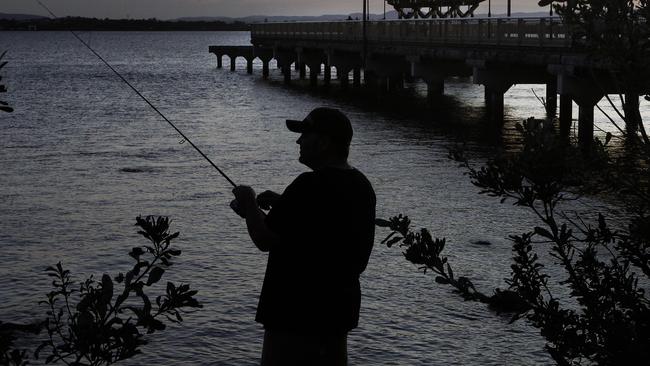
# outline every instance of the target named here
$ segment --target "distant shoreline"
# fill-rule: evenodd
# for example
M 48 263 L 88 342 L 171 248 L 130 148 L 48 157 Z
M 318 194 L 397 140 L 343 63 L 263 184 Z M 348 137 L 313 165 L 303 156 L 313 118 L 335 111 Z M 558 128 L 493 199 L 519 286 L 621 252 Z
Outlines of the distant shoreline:
M 250 31 L 250 24 L 236 21 L 230 23 L 222 21 L 163 21 L 155 19 L 122 19 L 118 20 L 112 19 L 82 18 L 78 17 L 68 17 L 56 19 L 43 18 L 37 19 L 24 19 L 20 20 L 10 19 L 0 19 L 0 31 L 65 31 L 69 30 L 76 31 Z

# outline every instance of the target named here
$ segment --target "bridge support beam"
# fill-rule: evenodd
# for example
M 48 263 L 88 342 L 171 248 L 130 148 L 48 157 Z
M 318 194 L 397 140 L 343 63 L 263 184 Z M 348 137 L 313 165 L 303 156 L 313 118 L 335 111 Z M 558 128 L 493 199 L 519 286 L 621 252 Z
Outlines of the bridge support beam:
M 466 60 L 467 64 L 473 66 L 473 82 L 476 84 L 481 84 L 485 86 L 485 96 L 488 115 L 489 120 L 493 122 L 503 122 L 504 116 L 504 95 L 511 86 L 515 84 L 547 84 L 549 77 L 544 67 L 539 68 L 523 66 L 516 64 L 493 64 L 489 63 L 484 60 Z
M 220 69 L 224 66 L 223 65 L 222 60 L 223 56 L 222 54 L 218 54 L 217 57 L 217 68 Z
M 282 70 L 283 75 L 285 84 L 291 84 L 291 67 L 292 63 L 296 62 L 297 57 L 294 50 L 277 48 L 274 51 L 274 58 L 276 59 L 278 67 Z
M 404 56 L 387 55 L 379 54 L 375 54 L 367 58 L 366 63 L 366 74 L 371 74 L 377 76 L 379 91 L 384 92 L 389 91 L 394 92 L 402 89 L 404 85 L 404 76 L 410 72 L 410 65 Z
M 570 95 L 560 94 L 560 101 L 559 124 L 560 136 L 568 141 L 570 133 L 572 122 L 573 106 L 573 102 Z
M 557 111 L 557 78 L 552 76 L 546 84 L 546 101 L 545 99 L 546 107 L 546 112 L 548 116 L 552 117 L 556 115 Z
M 472 68 L 461 62 L 449 60 L 437 60 L 416 56 L 407 58 L 410 63 L 410 74 L 413 79 L 422 79 L 427 85 L 427 101 L 430 106 L 435 104 L 444 94 L 444 79 L 451 76 L 468 76 L 472 74 Z
M 302 80 L 306 79 L 306 64 L 303 62 L 297 62 L 297 63 L 299 70 L 299 78 Z
M 329 86 L 331 81 L 331 65 L 327 59 L 324 64 L 323 74 L 323 82 L 325 86 Z
M 444 79 L 430 79 L 425 81 L 427 85 L 427 100 L 429 105 L 432 106 L 443 97 L 444 93 Z
M 345 69 L 341 67 L 337 67 L 337 77 L 339 81 L 342 88 L 346 89 L 349 85 L 349 75 L 350 69 Z
M 349 84 L 349 72 L 356 68 L 360 68 L 362 65 L 361 54 L 354 52 L 347 52 L 335 50 L 328 52 L 328 58 L 330 65 L 336 67 L 337 72 L 337 76 L 343 88 L 347 88 Z
M 269 74 L 269 63 L 272 58 L 273 60 L 273 49 L 269 48 L 255 47 L 254 50 L 254 56 L 258 58 L 262 61 L 262 72 L 263 78 L 268 78 Z
M 355 67 L 353 70 L 353 85 L 356 89 L 356 87 L 360 87 L 361 83 L 361 68 L 359 67 Z
M 310 86 L 315 87 L 318 85 L 318 78 L 320 66 L 319 64 L 317 68 L 309 66 L 309 72 Z
M 579 109 L 578 124 L 578 143 L 584 146 L 588 146 L 592 144 L 593 140 L 594 114 L 594 107 L 605 94 L 605 92 L 602 88 L 604 83 L 600 83 L 596 84 L 592 78 L 583 77 L 579 78 L 561 73 L 558 78 L 558 86 L 561 95 L 570 95 L 574 101 L 578 104 Z
M 236 60 L 237 56 L 233 55 L 230 55 L 230 71 L 235 71 L 236 69 Z
M 584 146 L 590 146 L 593 140 L 594 118 L 594 109 L 595 103 L 592 105 L 587 104 L 579 105 L 578 130 L 578 140 L 580 144 Z
M 504 96 L 507 91 L 512 85 L 502 84 L 494 84 L 489 86 L 485 84 L 486 104 L 487 104 L 488 118 L 491 122 L 495 122 L 499 123 L 503 122 L 505 113 L 505 109 Z
M 306 74 L 305 65 L 309 68 L 309 73 L 310 85 L 315 87 L 318 83 L 318 76 L 320 73 L 322 64 L 327 62 L 327 58 L 325 54 L 322 50 L 305 48 L 298 48 L 298 57 L 303 66 L 302 66 L 300 70 L 301 74 L 301 78 L 305 78 L 304 72 Z

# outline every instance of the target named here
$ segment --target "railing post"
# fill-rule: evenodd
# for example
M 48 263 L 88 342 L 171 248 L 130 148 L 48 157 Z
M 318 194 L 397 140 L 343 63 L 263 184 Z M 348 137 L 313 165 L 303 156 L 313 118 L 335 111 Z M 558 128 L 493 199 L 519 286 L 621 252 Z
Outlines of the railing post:
M 496 32 L 496 40 L 497 40 L 496 44 L 499 45 L 501 44 L 502 36 L 502 21 L 501 19 L 497 19 Z
M 539 46 L 544 46 L 545 42 L 546 34 L 546 22 L 544 18 L 540 18 L 539 27 L 538 38 L 539 36 Z
M 517 31 L 518 37 L 518 45 L 522 45 L 524 43 L 525 37 L 525 24 L 524 19 L 519 18 L 517 22 L 518 32 Z

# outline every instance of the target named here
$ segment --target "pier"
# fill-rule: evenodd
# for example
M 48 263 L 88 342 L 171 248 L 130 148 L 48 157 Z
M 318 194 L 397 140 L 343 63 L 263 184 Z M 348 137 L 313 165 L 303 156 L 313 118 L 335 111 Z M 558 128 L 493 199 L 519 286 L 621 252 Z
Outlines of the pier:
M 504 115 L 504 95 L 514 84 L 544 84 L 546 88 L 545 98 L 547 113 L 553 116 L 559 111 L 560 130 L 568 136 L 572 120 L 572 103 L 579 106 L 578 125 L 578 140 L 587 144 L 593 139 L 594 107 L 606 94 L 619 92 L 609 80 L 607 68 L 597 64 L 581 51 L 558 17 L 544 17 L 540 18 L 464 18 L 413 20 L 270 23 L 253 24 L 251 31 L 251 47 L 211 46 L 209 51 L 217 56 L 217 66 L 222 68 L 222 55 L 230 56 L 232 71 L 237 57 L 243 57 L 247 60 L 248 72 L 252 74 L 252 62 L 256 57 L 262 61 L 264 78 L 269 75 L 268 63 L 275 58 L 287 84 L 291 82 L 291 68 L 298 70 L 300 79 L 306 79 L 308 72 L 311 85 L 330 84 L 333 66 L 342 88 L 366 86 L 384 93 L 402 88 L 405 80 L 421 80 L 427 84 L 428 99 L 432 103 L 444 93 L 445 79 L 456 76 L 471 76 L 473 83 L 483 85 L 489 119 L 502 122 Z

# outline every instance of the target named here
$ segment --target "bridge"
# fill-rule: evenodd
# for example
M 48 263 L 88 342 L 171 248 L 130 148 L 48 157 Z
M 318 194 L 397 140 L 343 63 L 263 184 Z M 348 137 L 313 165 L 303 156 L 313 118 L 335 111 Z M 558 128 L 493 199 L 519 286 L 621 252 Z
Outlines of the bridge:
M 218 67 L 224 54 L 230 56 L 232 70 L 236 56 L 246 57 L 251 73 L 253 59 L 258 58 L 262 61 L 264 78 L 269 74 L 268 62 L 275 59 L 284 76 L 284 82 L 291 83 L 291 66 L 298 70 L 300 79 L 306 79 L 308 69 L 311 85 L 330 84 L 333 66 L 342 88 L 349 88 L 352 73 L 352 87 L 365 86 L 383 92 L 402 88 L 405 80 L 422 80 L 427 84 L 428 98 L 432 104 L 444 93 L 445 79 L 455 76 L 471 76 L 474 84 L 483 84 L 488 115 L 492 120 L 502 121 L 504 112 L 504 95 L 513 84 L 546 84 L 546 105 L 548 114 L 555 115 L 559 104 L 560 131 L 568 135 L 572 120 L 572 103 L 579 106 L 578 135 L 580 141 L 587 143 L 593 138 L 594 105 L 607 93 L 617 92 L 612 83 L 603 82 L 609 79 L 606 67 L 596 64 L 577 48 L 560 19 L 556 17 L 537 18 L 455 18 L 419 20 L 261 23 L 252 25 L 251 36 L 252 46 L 233 48 L 212 45 L 209 51 L 218 56 Z

